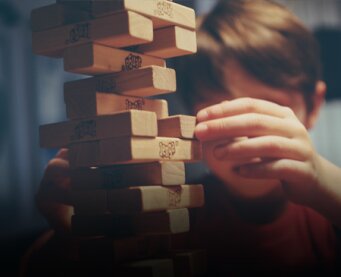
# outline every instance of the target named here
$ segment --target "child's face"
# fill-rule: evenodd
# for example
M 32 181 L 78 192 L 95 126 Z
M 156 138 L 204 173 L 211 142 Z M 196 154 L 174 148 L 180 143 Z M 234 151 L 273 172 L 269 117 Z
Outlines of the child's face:
M 236 98 L 247 97 L 255 98 L 274 102 L 282 106 L 290 107 L 295 113 L 298 119 L 307 127 L 307 123 L 308 115 L 303 95 L 300 91 L 291 91 L 280 89 L 270 87 L 251 76 L 239 66 L 240 65 L 234 62 L 229 64 L 226 71 L 226 80 L 231 91 L 224 93 L 213 93 L 207 92 L 208 100 L 204 102 L 200 103 L 195 106 L 195 110 L 197 111 L 208 106 L 219 103 L 226 100 L 232 100 Z M 229 189 L 237 195 L 244 198 L 258 198 L 267 195 L 271 192 L 275 191 L 281 193 L 281 187 L 278 180 L 254 180 L 244 178 L 236 174 L 233 170 L 237 164 L 232 162 L 223 161 L 220 163 L 211 163 L 215 166 L 210 166 L 209 158 L 207 155 L 206 160 L 212 172 L 214 173 L 223 180 L 228 180 Z M 222 174 L 225 176 L 218 176 Z

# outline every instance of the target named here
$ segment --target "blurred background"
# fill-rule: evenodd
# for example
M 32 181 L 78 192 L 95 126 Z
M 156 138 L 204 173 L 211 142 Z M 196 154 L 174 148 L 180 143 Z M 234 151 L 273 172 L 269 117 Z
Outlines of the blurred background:
M 22 252 L 42 230 L 47 229 L 47 224 L 37 211 L 34 204 L 34 197 L 45 166 L 49 159 L 55 154 L 57 150 L 45 150 L 39 148 L 38 137 L 38 125 L 43 124 L 57 122 L 65 119 L 65 107 L 63 101 L 63 83 L 68 80 L 80 78 L 80 76 L 64 73 L 61 60 L 36 56 L 32 54 L 31 43 L 31 35 L 29 19 L 31 10 L 38 7 L 54 3 L 54 0 L 0 0 L 0 251 L 7 262 L 7 267 L 15 270 Z M 321 52 L 324 69 L 324 77 L 328 86 L 327 101 L 322 111 L 319 122 L 311 134 L 316 147 L 321 154 L 341 167 L 341 122 L 341 0 L 278 0 L 282 4 L 286 5 L 314 31 L 321 45 Z M 186 1 L 175 1 L 195 8 L 198 15 L 205 13 L 210 10 L 216 1 L 212 0 L 190 0 Z M 172 113 L 183 113 L 182 106 L 176 95 L 169 95 L 167 99 Z

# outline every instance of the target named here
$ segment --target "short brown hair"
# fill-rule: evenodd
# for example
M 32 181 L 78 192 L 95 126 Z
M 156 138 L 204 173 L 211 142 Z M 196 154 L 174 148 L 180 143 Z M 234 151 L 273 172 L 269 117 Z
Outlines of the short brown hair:
M 203 18 L 198 28 L 198 51 L 196 55 L 186 57 L 181 63 L 178 73 L 180 88 L 187 103 L 192 104 L 206 97 L 204 89 L 212 89 L 217 91 L 228 90 L 228 84 L 224 80 L 223 69 L 229 59 L 235 59 L 246 71 L 257 79 L 271 86 L 278 88 L 299 90 L 304 93 L 308 110 L 312 108 L 311 96 L 315 90 L 316 83 L 321 77 L 321 67 L 318 46 L 311 32 L 305 28 L 298 18 L 283 6 L 271 0 L 221 0 L 208 15 Z

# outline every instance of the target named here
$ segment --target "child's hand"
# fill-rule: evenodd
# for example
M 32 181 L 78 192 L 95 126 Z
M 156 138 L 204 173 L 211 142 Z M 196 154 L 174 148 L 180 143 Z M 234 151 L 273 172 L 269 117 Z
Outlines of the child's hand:
M 57 155 L 48 163 L 37 194 L 36 197 L 36 203 L 39 210 L 45 217 L 49 223 L 58 233 L 67 234 L 70 232 L 71 221 L 71 217 L 73 213 L 73 207 L 71 206 L 70 195 L 69 163 L 67 159 L 68 151 L 67 149 L 61 149 Z
M 319 178 L 320 174 L 320 158 L 313 147 L 306 129 L 291 109 L 267 101 L 248 98 L 241 98 L 231 101 L 227 101 L 209 107 L 200 111 L 197 116 L 198 124 L 195 131 L 196 137 L 204 143 L 204 152 L 206 160 L 211 170 L 226 182 L 231 182 L 231 171 L 239 178 L 255 179 L 280 180 L 284 190 L 290 200 L 303 204 L 309 204 L 315 196 L 316 189 L 321 183 Z

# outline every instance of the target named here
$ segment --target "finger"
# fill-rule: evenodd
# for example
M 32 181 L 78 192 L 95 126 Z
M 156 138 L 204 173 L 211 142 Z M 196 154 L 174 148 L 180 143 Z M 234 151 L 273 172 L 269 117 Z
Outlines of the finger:
M 55 158 L 59 158 L 64 160 L 68 160 L 68 149 L 64 148 L 61 148 L 56 155 Z
M 308 157 L 310 153 L 310 148 L 299 141 L 295 140 L 277 136 L 263 136 L 259 137 L 234 141 L 230 143 L 223 145 L 218 145 L 214 150 L 214 154 L 217 159 L 222 160 L 247 160 L 253 158 L 258 157 L 262 159 L 267 158 L 286 159 L 290 159 L 302 161 L 305 161 Z
M 250 164 L 241 166 L 236 168 L 236 172 L 240 175 L 247 178 L 266 179 L 279 179 L 279 180 L 291 183 L 297 183 L 306 182 L 312 175 L 311 168 L 304 162 L 285 159 L 280 159 L 282 160 L 278 160 L 263 162 L 256 164 Z
M 290 108 L 282 106 L 275 103 L 264 100 L 259 99 L 247 98 L 239 98 L 231 101 L 225 101 L 219 104 L 214 105 L 206 108 L 198 112 L 197 117 L 198 122 L 201 122 L 209 120 L 241 114 L 250 113 L 257 113 L 274 116 L 281 118 L 291 117 L 295 115 Z
M 301 132 L 292 120 L 284 119 L 280 119 L 276 117 L 252 113 L 250 114 L 245 114 L 207 121 L 198 124 L 195 129 L 195 136 L 202 141 L 217 140 L 226 138 L 243 137 L 252 137 L 272 135 L 286 137 L 290 138 L 294 137 L 297 132 Z

